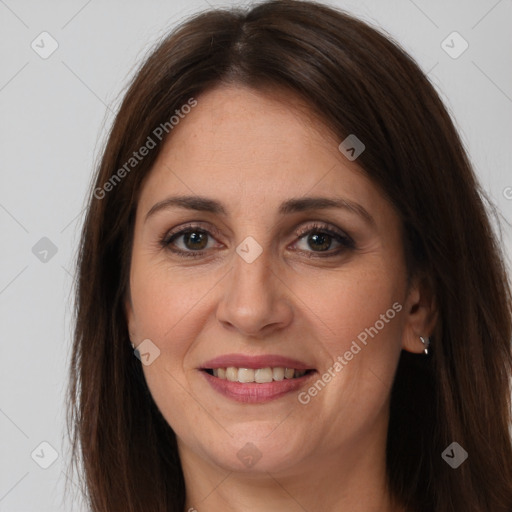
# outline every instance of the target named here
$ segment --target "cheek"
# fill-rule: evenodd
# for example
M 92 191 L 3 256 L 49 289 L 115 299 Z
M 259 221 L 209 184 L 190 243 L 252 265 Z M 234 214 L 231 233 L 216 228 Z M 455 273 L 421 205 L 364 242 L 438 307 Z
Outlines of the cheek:
M 149 264 L 140 257 L 140 261 L 135 260 L 132 264 L 131 285 L 131 293 L 134 315 L 135 331 L 139 338 L 150 338 L 165 350 L 178 348 L 179 340 L 186 339 L 192 340 L 192 331 L 200 329 L 201 323 L 203 298 L 216 282 L 212 277 L 205 276 L 199 277 L 193 268 L 176 270 L 161 262 Z M 169 340 L 173 340 L 172 346 L 168 346 Z
M 399 313 L 397 309 L 402 309 L 400 304 L 403 294 L 401 289 L 399 276 L 376 268 L 372 270 L 340 272 L 338 275 L 328 276 L 324 279 L 314 280 L 314 285 L 310 282 L 302 281 L 303 289 L 296 288 L 295 293 L 303 298 L 306 307 L 305 311 L 309 310 L 313 313 L 312 320 L 316 319 L 320 331 L 326 332 L 325 343 L 334 349 L 342 349 L 360 334 L 360 338 L 364 340 L 364 333 L 376 325 L 377 331 L 387 337 L 400 331 Z
M 401 349 L 402 315 L 403 307 L 400 275 L 389 272 L 385 273 L 376 267 L 372 272 L 367 269 L 363 272 L 345 272 L 323 282 L 316 281 L 317 287 L 294 291 L 303 297 L 307 297 L 303 311 L 314 325 L 313 331 L 320 334 L 317 339 L 318 353 L 322 352 L 323 367 L 319 371 L 319 378 L 325 377 L 327 391 L 319 384 L 319 390 L 311 390 L 310 397 L 322 395 L 318 402 L 324 409 L 338 412 L 342 406 L 352 415 L 371 410 L 377 411 L 382 404 L 392 384 Z
M 135 334 L 137 341 L 148 339 L 154 342 L 160 351 L 159 356 L 149 365 L 142 366 L 145 378 L 153 399 L 169 424 L 181 437 L 186 436 L 190 425 L 201 421 L 204 411 L 188 391 L 189 387 L 187 378 L 192 370 L 186 366 L 187 357 L 204 326 L 207 315 L 204 309 L 206 303 L 203 298 L 212 285 L 208 286 L 208 279 L 200 279 L 185 271 L 178 272 L 158 264 L 145 265 L 135 259 L 132 265 L 131 287 L 135 326 Z

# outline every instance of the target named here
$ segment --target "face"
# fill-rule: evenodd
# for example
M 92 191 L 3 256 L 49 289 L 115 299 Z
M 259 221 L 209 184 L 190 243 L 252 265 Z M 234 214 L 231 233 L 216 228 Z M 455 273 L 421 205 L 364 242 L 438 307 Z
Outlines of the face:
M 130 334 L 134 344 L 146 343 L 145 377 L 155 402 L 177 436 L 181 456 L 200 459 L 229 471 L 291 471 L 308 463 L 308 469 L 335 454 L 349 460 L 365 447 L 385 440 L 389 394 L 401 349 L 421 352 L 422 317 L 418 289 L 407 286 L 401 226 L 398 215 L 373 183 L 339 151 L 335 136 L 298 107 L 298 100 L 283 94 L 265 94 L 238 87 L 220 87 L 197 97 L 198 105 L 176 126 L 144 183 L 137 207 L 127 309 Z

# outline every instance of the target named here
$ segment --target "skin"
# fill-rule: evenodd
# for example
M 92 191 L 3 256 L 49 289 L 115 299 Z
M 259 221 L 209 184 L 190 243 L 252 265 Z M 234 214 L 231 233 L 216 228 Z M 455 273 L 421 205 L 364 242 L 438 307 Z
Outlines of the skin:
M 403 508 L 392 504 L 385 485 L 385 451 L 390 390 L 402 348 L 420 354 L 424 348 L 418 337 L 430 334 L 435 321 L 435 310 L 428 288 L 418 277 L 407 286 L 401 222 L 392 205 L 356 165 L 338 151 L 339 140 L 310 114 L 298 98 L 283 92 L 258 92 L 244 87 L 220 86 L 197 97 L 198 104 L 174 129 L 142 188 L 137 208 L 130 278 L 130 296 L 126 304 L 130 336 L 135 345 L 149 338 L 160 349 L 160 356 L 143 369 L 152 397 L 176 434 L 187 488 L 187 510 L 195 509 L 199 512 L 280 510 L 287 511 L 399 511 Z M 285 355 L 308 363 L 321 376 L 366 328 L 374 325 L 396 302 L 403 307 L 306 406 L 297 401 L 297 391 L 263 404 L 244 404 L 228 399 L 212 389 L 198 368 L 210 358 L 228 353 Z M 199 258 L 180 257 L 159 242 L 172 230 L 193 221 L 211 234 Z M 280 215 L 277 208 L 285 200 L 306 196 L 342 197 L 363 207 L 373 219 L 373 224 L 348 209 L 333 208 Z M 320 243 L 295 235 L 298 228 L 306 232 L 314 221 L 349 234 L 356 245 L 330 257 L 318 257 Z M 229 215 L 176 208 L 161 209 L 146 218 L 152 206 L 172 195 L 200 195 L 222 202 Z M 264 252 L 249 264 L 235 250 L 248 235 L 256 239 Z M 249 442 L 262 457 L 250 468 L 243 464 L 236 453 Z M 195 246 L 182 236 L 174 241 L 174 247 L 193 253 Z M 325 242 L 331 255 L 342 246 L 333 237 Z

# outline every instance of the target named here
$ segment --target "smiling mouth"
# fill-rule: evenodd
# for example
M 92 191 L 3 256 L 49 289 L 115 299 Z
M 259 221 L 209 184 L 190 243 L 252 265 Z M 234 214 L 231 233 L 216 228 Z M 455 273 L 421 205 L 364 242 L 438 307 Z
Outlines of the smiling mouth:
M 279 381 L 297 379 L 315 371 L 313 369 L 303 370 L 281 367 L 268 367 L 255 369 L 230 366 L 226 368 L 218 368 L 204 369 L 205 372 L 212 376 L 222 380 L 226 380 L 230 382 L 247 383 L 257 383 L 261 384 Z

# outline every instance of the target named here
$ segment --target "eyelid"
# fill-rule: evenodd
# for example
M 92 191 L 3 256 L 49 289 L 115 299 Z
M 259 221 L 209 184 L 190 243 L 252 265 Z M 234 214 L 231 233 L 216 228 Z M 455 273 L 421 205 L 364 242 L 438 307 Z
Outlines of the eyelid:
M 311 232 L 320 231 L 329 234 L 341 237 L 347 241 L 353 243 L 353 238 L 343 230 L 323 221 L 311 221 L 313 224 L 306 227 L 299 228 L 293 232 L 297 238 L 301 238 L 305 235 Z
M 181 235 L 188 230 L 194 230 L 203 231 L 210 235 L 213 234 L 217 237 L 221 237 L 222 235 L 221 231 L 217 228 L 211 224 L 207 223 L 207 227 L 202 226 L 203 221 L 193 221 L 180 225 L 165 232 L 164 236 L 162 238 L 162 243 L 169 243 L 168 241 L 175 235 L 179 234 Z

